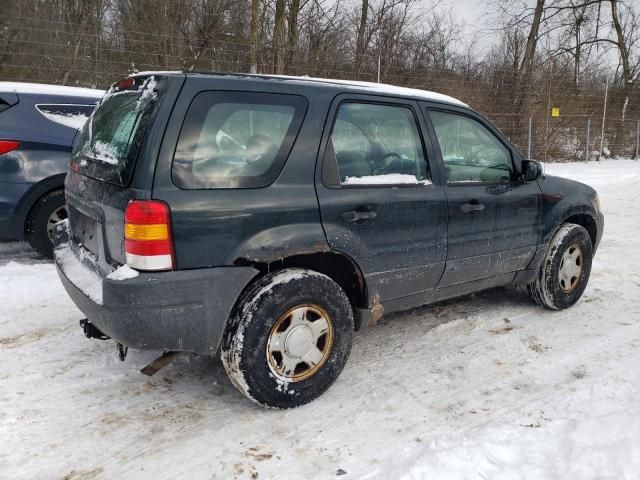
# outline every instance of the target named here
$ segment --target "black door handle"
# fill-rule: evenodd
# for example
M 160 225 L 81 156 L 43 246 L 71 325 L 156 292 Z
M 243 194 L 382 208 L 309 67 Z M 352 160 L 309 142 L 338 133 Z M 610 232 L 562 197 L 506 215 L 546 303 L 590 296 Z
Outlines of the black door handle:
M 345 221 L 352 222 L 356 222 L 364 220 L 369 220 L 375 218 L 378 214 L 374 211 L 360 211 L 355 210 L 342 213 L 342 217 Z
M 484 204 L 480 204 L 477 200 L 472 200 L 467 203 L 460 205 L 460 209 L 463 213 L 467 214 L 476 212 L 481 211 L 485 209 L 485 205 Z

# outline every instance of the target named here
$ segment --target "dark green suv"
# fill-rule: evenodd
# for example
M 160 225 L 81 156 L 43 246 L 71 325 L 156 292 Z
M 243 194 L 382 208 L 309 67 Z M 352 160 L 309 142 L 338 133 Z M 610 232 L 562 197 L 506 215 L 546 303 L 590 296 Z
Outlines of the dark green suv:
M 303 78 L 201 73 L 163 72 L 134 75 L 112 85 L 76 141 L 66 182 L 69 222 L 59 225 L 56 264 L 65 289 L 88 318 L 83 323 L 87 335 L 115 339 L 122 353 L 126 347 L 214 355 L 218 352 L 232 381 L 246 396 L 264 406 L 292 408 L 316 398 L 334 382 L 347 361 L 354 331 L 373 324 L 386 313 L 506 284 L 527 285 L 534 301 L 557 310 L 572 306 L 583 293 L 589 277 L 592 257 L 602 235 L 603 219 L 595 190 L 576 182 L 542 175 L 540 164 L 524 158 L 487 120 L 454 98 L 424 91 L 366 83 Z

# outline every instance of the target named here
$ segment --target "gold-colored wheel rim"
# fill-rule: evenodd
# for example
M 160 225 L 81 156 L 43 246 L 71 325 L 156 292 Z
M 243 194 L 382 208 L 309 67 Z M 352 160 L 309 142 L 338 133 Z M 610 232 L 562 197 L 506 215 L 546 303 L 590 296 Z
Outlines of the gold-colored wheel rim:
M 319 371 L 327 359 L 332 349 L 334 337 L 334 327 L 329 315 L 320 307 L 316 305 L 300 305 L 289 310 L 280 317 L 273 326 L 269 335 L 266 353 L 270 369 L 274 375 L 289 382 L 296 382 L 309 378 Z

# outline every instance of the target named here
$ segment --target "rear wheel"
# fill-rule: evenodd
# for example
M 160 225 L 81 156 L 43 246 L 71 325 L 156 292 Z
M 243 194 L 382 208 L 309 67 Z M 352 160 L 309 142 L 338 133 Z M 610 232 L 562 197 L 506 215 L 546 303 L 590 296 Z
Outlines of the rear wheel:
M 591 240 L 587 231 L 581 226 L 574 224 L 565 224 L 556 232 L 551 241 L 539 274 L 535 281 L 528 286 L 528 292 L 531 298 L 539 304 L 548 308 L 558 310 L 567 308 L 575 304 L 582 295 L 586 287 L 590 274 L 593 252 Z
M 233 313 L 225 333 L 221 350 L 223 363 L 232 382 L 247 397 L 264 406 L 279 408 L 293 408 L 309 402 L 324 393 L 338 377 L 344 366 L 350 352 L 354 327 L 352 310 L 344 291 L 327 276 L 310 270 L 288 269 L 267 275 L 256 282 L 243 296 Z
M 56 223 L 67 218 L 64 190 L 56 190 L 46 194 L 38 200 L 29 213 L 25 227 L 25 237 L 34 249 L 44 256 L 51 258 L 53 257 L 53 250 L 54 228 Z

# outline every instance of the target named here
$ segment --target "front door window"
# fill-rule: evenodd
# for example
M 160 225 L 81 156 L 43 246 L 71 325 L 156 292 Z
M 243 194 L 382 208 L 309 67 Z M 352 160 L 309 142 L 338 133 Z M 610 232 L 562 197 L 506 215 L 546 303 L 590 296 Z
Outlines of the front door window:
M 498 183 L 509 182 L 513 175 L 511 155 L 508 149 L 484 126 L 476 120 L 466 116 L 442 111 L 430 111 L 429 114 L 435 130 L 445 168 L 447 184 L 458 183 L 481 182 Z

